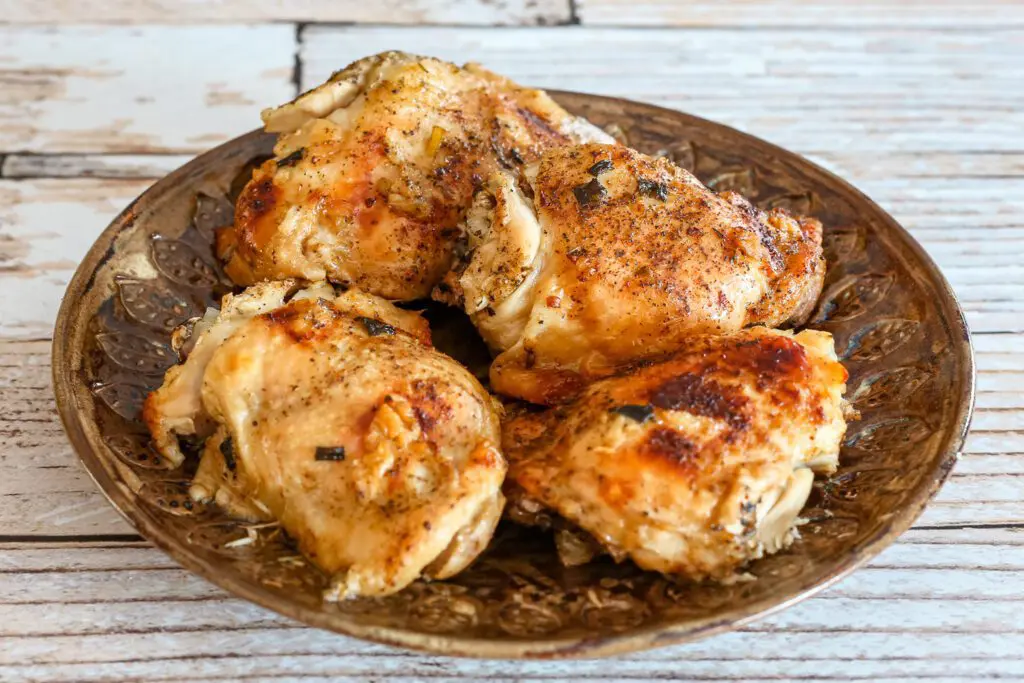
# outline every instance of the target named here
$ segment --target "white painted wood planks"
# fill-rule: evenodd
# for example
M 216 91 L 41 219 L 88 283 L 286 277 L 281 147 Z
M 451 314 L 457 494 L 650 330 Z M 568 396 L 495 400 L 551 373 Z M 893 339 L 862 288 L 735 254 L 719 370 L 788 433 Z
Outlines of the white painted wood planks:
M 879 680 L 1024 680 L 1024 626 L 1019 608 L 1024 546 L 1024 222 L 1024 153 L 1018 79 L 1024 56 L 1024 5 L 1006 0 L 854 4 L 837 0 L 701 3 L 540 0 L 352 3 L 196 2 L 87 0 L 43 3 L 0 2 L 0 112 L 0 359 L 0 664 L 0 680 L 526 680 Z M 515 664 L 442 659 L 395 651 L 315 631 L 228 596 L 141 542 L 104 500 L 75 460 L 58 423 L 49 386 L 49 335 L 61 293 L 78 259 L 109 219 L 150 182 L 205 149 L 258 125 L 259 108 L 287 99 L 357 56 L 394 47 L 483 62 L 529 84 L 633 97 L 707 116 L 800 151 L 852 181 L 904 223 L 936 259 L 961 297 L 976 335 L 979 395 L 973 429 L 953 477 L 916 527 L 866 568 L 823 595 L 741 631 L 697 644 L 597 662 Z M 296 25 L 288 20 L 428 24 L 477 24 L 486 28 Z M 576 16 L 585 26 L 501 29 L 492 25 L 569 23 Z M 659 28 L 614 28 L 628 23 Z

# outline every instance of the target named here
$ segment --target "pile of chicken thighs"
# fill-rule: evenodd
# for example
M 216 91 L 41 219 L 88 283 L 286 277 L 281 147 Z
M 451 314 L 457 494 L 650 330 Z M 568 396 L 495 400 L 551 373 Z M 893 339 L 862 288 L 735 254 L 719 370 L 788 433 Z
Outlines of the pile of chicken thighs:
M 312 562 L 333 578 L 329 599 L 389 595 L 419 578 L 446 578 L 466 568 L 487 546 L 500 519 L 551 529 L 561 561 L 578 565 L 601 555 L 686 579 L 731 581 L 746 563 L 791 544 L 815 474 L 834 472 L 843 435 L 845 374 L 827 332 L 782 330 L 805 322 L 820 293 L 824 272 L 821 223 L 777 209 L 765 213 L 735 193 L 714 193 L 681 167 L 618 144 L 600 129 L 564 111 L 549 97 L 480 68 L 392 52 L 361 59 L 294 101 L 262 113 L 267 131 L 279 134 L 274 157 L 256 169 L 237 201 L 235 220 L 217 234 L 216 253 L 241 290 L 176 335 L 184 358 L 146 400 L 144 416 L 159 451 L 174 463 L 184 459 L 179 436 L 204 443 L 190 495 L 242 519 L 278 522 Z M 428 297 L 464 310 L 493 354 L 489 391 L 460 363 L 432 348 L 429 324 L 416 311 L 394 305 Z

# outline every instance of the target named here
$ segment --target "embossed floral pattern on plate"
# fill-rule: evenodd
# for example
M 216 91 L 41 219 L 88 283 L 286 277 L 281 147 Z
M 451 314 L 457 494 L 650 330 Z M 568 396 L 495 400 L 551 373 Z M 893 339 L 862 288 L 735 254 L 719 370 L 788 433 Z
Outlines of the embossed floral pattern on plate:
M 391 598 L 330 604 L 319 599 L 328 580 L 301 557 L 276 525 L 246 525 L 189 500 L 185 492 L 196 458 L 175 469 L 153 452 L 139 418 L 141 402 L 176 358 L 169 339 L 171 329 L 215 304 L 231 288 L 211 250 L 215 229 L 231 221 L 232 197 L 251 165 L 270 150 L 270 136 L 252 133 L 208 153 L 155 186 L 128 209 L 99 240 L 73 280 L 59 320 L 55 346 L 55 381 L 61 413 L 75 448 L 109 498 L 152 540 L 188 567 L 240 595 L 316 625 L 375 640 L 454 654 L 513 657 L 593 656 L 691 639 L 724 629 L 809 594 L 876 553 L 912 522 L 953 465 L 968 421 L 973 389 L 973 365 L 961 313 L 936 268 L 890 218 L 844 183 L 795 156 L 716 124 L 646 105 L 585 95 L 559 94 L 563 104 L 603 125 L 615 124 L 618 136 L 643 151 L 670 156 L 716 189 L 741 191 L 762 207 L 780 207 L 817 216 L 824 224 L 828 271 L 825 288 L 809 326 L 830 331 L 850 375 L 847 395 L 863 418 L 850 425 L 836 476 L 816 482 L 800 541 L 781 554 L 755 562 L 749 571 L 757 580 L 728 585 L 686 584 L 605 559 L 576 569 L 560 567 L 547 535 L 503 525 L 490 549 L 469 570 L 446 582 L 418 582 Z M 479 344 L 466 344 L 465 324 L 457 315 L 434 308 L 429 312 L 439 345 L 480 372 L 487 366 Z

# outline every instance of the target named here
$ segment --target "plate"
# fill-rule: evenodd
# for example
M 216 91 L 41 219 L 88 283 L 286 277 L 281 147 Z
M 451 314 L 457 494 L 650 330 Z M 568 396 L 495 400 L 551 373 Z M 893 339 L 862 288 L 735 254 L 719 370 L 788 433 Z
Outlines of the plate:
M 174 470 L 151 450 L 139 414 L 142 400 L 176 358 L 168 342 L 172 328 L 215 304 L 230 287 L 212 253 L 212 230 L 231 221 L 232 200 L 254 164 L 269 155 L 274 138 L 257 130 L 200 156 L 154 185 L 119 215 L 92 246 L 67 289 L 55 330 L 53 373 L 59 410 L 73 447 L 107 498 L 144 536 L 189 569 L 238 596 L 314 626 L 373 641 L 449 655 L 512 658 L 596 657 L 691 640 L 737 627 L 816 593 L 876 555 L 912 524 L 946 478 L 957 459 L 970 418 L 974 393 L 973 358 L 967 326 L 950 287 L 919 245 L 886 213 L 848 184 L 798 156 L 724 126 L 655 106 L 590 95 L 554 92 L 564 107 L 602 126 L 613 126 L 634 148 L 670 156 L 716 190 L 736 190 L 763 207 L 781 206 L 823 220 L 828 268 L 824 292 L 809 326 L 829 331 L 850 374 L 847 395 L 863 417 L 849 426 L 836 475 L 815 485 L 800 540 L 785 552 L 754 562 L 749 571 L 757 580 L 730 585 L 677 583 L 627 564 L 602 561 L 571 569 L 559 567 L 549 536 L 509 525 L 500 527 L 492 546 L 468 571 L 444 582 L 418 582 L 394 596 L 332 604 L 320 600 L 327 579 L 304 561 L 276 527 L 244 525 L 187 498 L 187 486 L 196 459 Z M 487 361 L 461 314 L 433 308 L 437 344 L 480 372 Z

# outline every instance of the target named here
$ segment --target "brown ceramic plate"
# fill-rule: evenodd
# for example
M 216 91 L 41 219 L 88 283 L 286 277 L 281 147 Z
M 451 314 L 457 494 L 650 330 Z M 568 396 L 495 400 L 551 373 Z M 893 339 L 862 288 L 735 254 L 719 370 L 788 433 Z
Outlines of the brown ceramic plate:
M 167 340 L 172 328 L 213 304 L 230 288 L 211 253 L 212 229 L 230 221 L 232 197 L 253 161 L 270 152 L 272 136 L 253 132 L 206 153 L 157 183 L 124 211 L 96 241 L 69 285 L 56 325 L 53 365 L 58 408 L 73 446 L 110 502 L 147 538 L 191 570 L 236 595 L 312 625 L 371 640 L 450 655 L 551 658 L 600 656 L 686 641 L 730 629 L 816 593 L 880 552 L 917 518 L 955 464 L 972 413 L 974 374 L 968 329 L 951 289 L 923 250 L 893 219 L 848 184 L 794 154 L 717 124 L 650 105 L 580 94 L 554 93 L 562 105 L 602 126 L 618 125 L 630 144 L 646 152 L 668 154 L 716 190 L 735 189 L 764 207 L 782 206 L 820 218 L 825 226 L 828 272 L 824 293 L 810 326 L 831 332 L 850 375 L 848 394 L 864 418 L 850 425 L 837 475 L 818 484 L 804 516 L 803 538 L 788 550 L 751 565 L 757 580 L 730 586 L 676 584 L 626 563 L 599 562 L 570 570 L 559 567 L 547 536 L 503 526 L 488 552 L 466 572 L 446 582 L 419 582 L 391 598 L 328 604 L 319 597 L 326 578 L 304 562 L 275 528 L 248 528 L 186 497 L 193 462 L 172 470 L 151 451 L 138 413 L 144 395 L 160 384 L 163 372 L 176 360 Z M 435 309 L 432 314 L 439 346 L 478 370 L 487 361 L 458 314 Z

